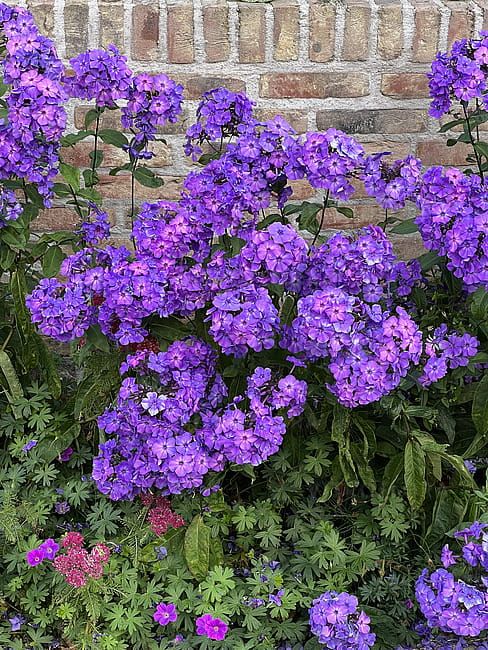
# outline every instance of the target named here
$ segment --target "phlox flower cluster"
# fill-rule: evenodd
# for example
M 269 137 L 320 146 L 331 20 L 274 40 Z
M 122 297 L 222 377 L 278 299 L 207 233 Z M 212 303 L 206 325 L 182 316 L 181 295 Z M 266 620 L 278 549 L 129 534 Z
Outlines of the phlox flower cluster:
M 462 543 L 461 556 L 455 555 L 448 545 L 443 548 L 441 556 L 443 567 L 430 573 L 425 568 L 416 583 L 416 598 L 429 626 L 462 637 L 476 637 L 488 630 L 488 536 L 484 531 L 487 525 L 475 522 L 469 527 L 454 534 Z M 472 579 L 469 583 L 455 577 L 455 568 L 462 562 L 468 570 L 472 568 Z
M 110 549 L 105 545 L 100 543 L 95 545 L 89 553 L 84 547 L 84 537 L 79 533 L 69 531 L 61 541 L 61 545 L 65 552 L 59 555 L 55 558 L 53 563 L 55 570 L 62 574 L 65 578 L 67 583 L 72 586 L 78 588 L 85 586 L 90 578 L 99 579 L 103 576 L 104 567 L 107 563 L 110 557 Z
M 119 53 L 118 49 L 113 45 L 109 45 L 107 49 L 93 49 L 82 53 L 70 60 L 73 74 L 67 73 L 64 79 L 65 87 L 70 97 L 87 100 L 94 100 L 97 107 L 114 107 L 118 99 L 126 99 L 132 80 L 132 72 L 127 65 L 127 58 Z
M 27 563 L 31 566 L 35 566 L 41 563 L 45 560 L 54 560 L 55 557 L 60 548 L 54 539 L 48 538 L 37 547 L 27 552 L 26 557 Z
M 345 592 L 340 593 L 333 591 L 327 591 L 312 602 L 312 606 L 309 611 L 311 631 L 326 648 L 337 650 L 368 650 L 375 642 L 375 634 L 370 632 L 370 618 L 362 611 L 358 611 L 358 601 L 356 597 Z
M 453 370 L 459 367 L 463 367 L 467 365 L 472 357 L 477 353 L 479 343 L 477 339 L 467 333 L 461 335 L 455 332 L 449 333 L 447 326 L 444 324 L 434 330 L 432 338 L 427 337 L 425 343 L 424 349 L 426 360 L 422 365 L 422 372 L 419 380 L 422 385 L 426 387 L 445 376 L 449 370 Z
M 353 138 L 335 129 L 329 129 L 324 132 L 312 132 L 307 134 L 301 139 L 287 139 L 287 152 L 289 156 L 289 178 L 306 178 L 313 187 L 328 190 L 333 198 L 346 200 L 354 193 L 354 188 L 350 181 L 352 177 L 359 174 L 364 165 L 364 151 L 361 145 Z
M 194 338 L 170 344 L 166 352 L 156 353 L 139 352 L 128 357 L 121 370 L 137 375 L 123 380 L 116 406 L 106 411 L 99 419 L 99 427 L 113 437 L 100 446 L 99 456 L 94 460 L 93 475 L 99 489 L 113 499 L 130 498 L 153 487 L 171 494 L 200 486 L 207 472 L 221 470 L 225 461 L 257 465 L 279 449 L 286 430 L 283 412 L 290 418 L 302 412 L 306 397 L 306 383 L 288 375 L 275 383 L 270 369 L 257 368 L 249 379 L 246 395 L 236 397 L 231 404 L 225 405 L 227 390 L 222 378 L 216 371 L 216 355 L 208 345 Z M 172 512 L 164 499 L 149 516 L 155 534 L 163 534 L 169 526 L 178 527 L 183 522 Z
M 66 99 L 66 93 L 62 85 L 63 66 L 51 41 L 40 34 L 30 13 L 19 7 L 9 7 L 1 2 L 0 7 L 0 36 L 6 44 L 6 53 L 2 62 L 4 81 L 10 88 L 6 99 L 7 107 L 7 119 L 0 120 L 0 155 L 2 159 L 1 179 L 14 177 L 35 183 L 47 206 L 51 195 L 52 181 L 57 172 L 59 141 L 66 124 L 66 114 L 63 104 Z
M 241 127 L 239 136 L 235 142 L 228 145 L 224 154 L 200 170 L 190 173 L 185 180 L 182 202 L 194 220 L 210 227 L 216 235 L 222 235 L 227 232 L 244 237 L 253 230 L 261 211 L 269 207 L 274 197 L 281 207 L 291 193 L 291 188 L 286 187 L 287 177 L 285 171 L 289 165 L 289 157 L 285 150 L 285 142 L 295 134 L 291 126 L 279 116 L 264 123 L 253 121 Z
M 158 128 L 169 122 L 175 122 L 180 114 L 183 97 L 183 87 L 164 74 L 152 75 L 143 73 L 135 76 L 127 95 L 127 104 L 122 109 L 122 115 L 121 122 L 123 127 L 135 133 L 128 150 L 132 158 L 150 159 L 154 154 L 148 150 L 148 144 L 155 139 Z
M 201 153 L 203 143 L 208 143 L 214 149 L 213 142 L 221 147 L 225 140 L 239 135 L 239 126 L 249 124 L 253 119 L 253 104 L 244 93 L 235 93 L 222 87 L 205 92 L 197 109 L 196 122 L 187 129 L 186 137 L 185 154 L 196 160 Z
M 362 177 L 366 191 L 369 195 L 375 198 L 379 205 L 386 209 L 397 210 L 403 208 L 408 200 L 415 200 L 421 179 L 421 160 L 409 155 L 405 159 L 397 160 L 391 164 L 382 159 L 388 153 L 380 153 L 366 157 Z
M 481 31 L 479 38 L 458 40 L 453 44 L 450 52 L 438 53 L 433 62 L 429 76 L 429 88 L 432 99 L 430 113 L 434 117 L 440 117 L 450 111 L 453 102 L 460 102 L 467 103 L 474 99 L 479 99 L 487 108 L 486 87 L 486 78 L 488 70 L 488 32 Z
M 448 269 L 457 277 L 461 279 L 468 292 L 474 292 L 479 286 L 488 289 L 488 239 L 486 235 L 488 228 L 488 189 L 475 174 L 468 176 L 453 168 L 432 167 L 424 175 L 418 200 L 421 213 L 416 220 L 426 248 L 446 257 Z
M 23 209 L 16 197 L 15 192 L 6 188 L 0 188 L 0 228 L 6 225 L 8 221 L 15 220 L 22 214 Z
M 151 530 L 158 536 L 163 536 L 169 528 L 177 529 L 185 525 L 184 519 L 172 510 L 169 500 L 162 496 L 158 495 L 147 494 L 141 494 L 141 500 L 144 505 L 149 508 L 148 513 L 148 518 Z
M 283 413 L 289 418 L 302 414 L 307 394 L 307 384 L 291 375 L 282 378 L 276 383 L 269 368 L 257 367 L 248 379 L 246 395 L 248 406 L 243 405 L 244 396 L 240 396 L 227 406 L 219 416 L 212 418 L 213 426 L 209 426 L 209 443 L 224 454 L 225 458 L 233 463 L 258 465 L 279 450 L 286 430 L 286 425 Z
M 90 204 L 90 212 L 86 220 L 82 223 L 78 232 L 81 242 L 88 246 L 97 246 L 108 240 L 110 233 L 110 224 L 108 214 L 102 210 L 95 204 Z
M 488 646 L 488 642 L 483 640 L 477 641 L 470 638 L 469 639 L 456 637 L 454 638 L 448 635 L 435 632 L 428 626 L 422 623 L 419 623 L 414 626 L 414 631 L 420 636 L 420 641 L 416 642 L 414 646 L 399 646 L 395 650 L 487 650 Z
M 222 457 L 207 446 L 205 438 L 210 434 L 198 421 L 223 401 L 226 395 L 226 387 L 221 377 L 216 371 L 216 354 L 208 345 L 196 339 L 174 342 L 165 353 L 137 353 L 124 364 L 123 372 L 135 374 L 124 378 L 115 407 L 106 411 L 99 419 L 99 425 L 107 434 L 116 436 L 100 446 L 100 455 L 94 459 L 93 476 L 100 490 L 114 499 L 131 498 L 136 494 L 154 487 L 172 493 L 199 486 L 208 471 L 222 468 Z

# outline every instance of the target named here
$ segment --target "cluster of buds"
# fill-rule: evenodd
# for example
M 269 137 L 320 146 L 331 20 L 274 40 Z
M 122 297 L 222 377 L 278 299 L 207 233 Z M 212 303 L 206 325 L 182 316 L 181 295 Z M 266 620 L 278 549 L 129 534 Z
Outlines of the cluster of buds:
M 144 505 L 149 508 L 148 517 L 151 529 L 157 536 L 161 536 L 165 534 L 169 528 L 179 528 L 185 524 L 184 518 L 172 511 L 170 501 L 164 497 L 149 494 L 141 495 L 141 500 Z
M 65 577 L 67 583 L 74 587 L 79 588 L 85 586 L 89 578 L 99 579 L 103 576 L 104 565 L 108 562 L 110 555 L 110 549 L 105 545 L 100 543 L 95 545 L 89 553 L 84 547 L 84 537 L 80 533 L 70 532 L 61 540 L 61 545 L 67 552 L 56 557 L 53 563 L 55 569 Z

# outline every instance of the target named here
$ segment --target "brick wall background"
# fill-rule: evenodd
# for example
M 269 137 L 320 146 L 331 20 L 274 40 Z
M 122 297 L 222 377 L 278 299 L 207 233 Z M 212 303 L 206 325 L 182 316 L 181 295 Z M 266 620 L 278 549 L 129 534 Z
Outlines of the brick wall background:
M 67 60 L 87 47 L 105 46 L 113 41 L 127 56 L 134 71 L 165 72 L 185 84 L 186 105 L 183 119 L 167 131 L 168 146 L 161 145 L 154 163 L 166 182 L 159 190 L 138 187 L 138 199 L 177 198 L 182 178 L 191 167 L 182 150 L 185 128 L 191 121 L 201 92 L 219 85 L 247 92 L 256 102 L 263 118 L 279 112 L 300 131 L 336 127 L 355 135 L 369 151 L 392 151 L 395 155 L 418 154 L 426 164 L 463 164 L 466 152 L 461 148 L 445 148 L 436 121 L 427 117 L 428 95 L 425 74 L 436 51 L 446 49 L 452 41 L 488 28 L 488 0 L 468 1 L 425 0 L 278 0 L 254 3 L 223 0 L 33 0 L 23 3 L 33 12 L 42 31 L 56 40 L 60 55 Z M 123 176 L 111 177 L 101 172 L 102 187 L 118 236 L 126 235 L 129 179 Z M 61 206 L 44 213 L 38 229 L 70 228 L 76 220 L 75 214 Z M 383 215 L 363 196 L 357 194 L 354 226 L 380 219 Z M 64 156 L 71 163 L 86 164 L 89 145 L 85 142 Z M 70 125 L 82 128 L 85 107 L 71 106 Z M 351 226 L 351 222 L 333 212 L 327 225 L 330 229 Z M 295 189 L 296 198 L 306 198 L 311 193 L 306 184 L 298 182 Z M 119 150 L 107 150 L 105 160 L 117 165 Z M 106 122 L 116 121 L 115 113 L 110 113 Z

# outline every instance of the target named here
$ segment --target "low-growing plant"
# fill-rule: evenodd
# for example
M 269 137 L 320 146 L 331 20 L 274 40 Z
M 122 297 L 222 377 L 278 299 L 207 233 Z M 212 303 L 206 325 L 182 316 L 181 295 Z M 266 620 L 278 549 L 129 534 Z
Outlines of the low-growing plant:
M 464 647 L 468 640 L 484 645 L 488 628 L 486 451 L 488 446 L 488 188 L 488 151 L 478 127 L 486 121 L 487 37 L 459 42 L 435 59 L 430 76 L 433 115 L 463 111 L 440 130 L 463 129 L 447 144 L 470 143 L 473 151 L 465 169 L 424 168 L 414 156 L 392 162 L 384 153 L 367 155 L 359 142 L 335 129 L 299 136 L 281 117 L 258 122 L 251 99 L 220 87 L 205 94 L 187 133 L 185 153 L 197 163 L 185 180 L 179 200 L 137 204 L 136 184 L 158 189 L 164 181 L 149 167 L 161 126 L 179 119 L 183 88 L 164 75 L 134 74 L 115 47 L 79 54 L 66 72 L 50 40 L 40 35 L 28 11 L 0 4 L 3 81 L 0 107 L 0 187 L 0 431 L 2 442 L 0 523 L 2 558 L 0 645 L 5 648 L 156 649 L 170 648 L 311 650 L 318 648 Z M 128 162 L 109 171 L 131 177 L 130 245 L 115 241 L 97 184 L 104 164 L 102 145 L 124 151 Z M 77 231 L 37 235 L 30 225 L 53 200 L 77 211 Z M 358 229 L 347 201 L 359 182 L 385 211 L 384 221 Z M 406 262 L 395 253 L 390 237 L 418 232 L 427 250 Z M 66 103 L 71 99 L 93 101 L 82 130 L 66 134 Z M 89 168 L 79 169 L 65 162 L 65 151 L 85 140 L 93 143 Z M 317 193 L 314 200 L 294 202 L 290 181 L 304 178 Z M 351 218 L 352 230 L 324 236 L 332 213 Z M 465 567 L 446 543 L 462 527 Z M 103 113 L 121 110 L 121 131 L 102 127 Z M 416 217 L 401 218 L 405 205 Z M 445 568 L 433 570 L 439 556 Z

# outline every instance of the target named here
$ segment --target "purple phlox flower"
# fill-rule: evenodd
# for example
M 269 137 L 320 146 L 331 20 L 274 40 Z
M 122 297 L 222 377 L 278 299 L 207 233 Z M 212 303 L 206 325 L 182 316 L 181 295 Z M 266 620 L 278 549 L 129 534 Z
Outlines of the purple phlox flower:
M 22 449 L 23 452 L 26 453 L 28 452 L 35 447 L 38 443 L 38 441 L 36 440 L 31 440 L 25 444 Z

